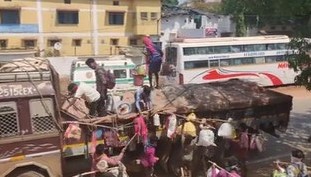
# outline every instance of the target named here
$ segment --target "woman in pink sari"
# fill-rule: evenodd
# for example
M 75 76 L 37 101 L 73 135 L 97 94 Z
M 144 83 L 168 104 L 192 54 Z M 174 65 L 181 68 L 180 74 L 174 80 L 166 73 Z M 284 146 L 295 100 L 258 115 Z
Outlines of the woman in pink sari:
M 146 48 L 147 52 L 147 56 L 149 60 L 149 70 L 148 68 L 149 73 L 148 74 L 150 86 L 151 88 L 153 87 L 152 82 L 152 75 L 155 74 L 156 84 L 155 88 L 158 88 L 159 86 L 159 73 L 161 68 L 163 52 L 155 45 L 149 37 L 145 36 L 143 39 L 143 42 Z

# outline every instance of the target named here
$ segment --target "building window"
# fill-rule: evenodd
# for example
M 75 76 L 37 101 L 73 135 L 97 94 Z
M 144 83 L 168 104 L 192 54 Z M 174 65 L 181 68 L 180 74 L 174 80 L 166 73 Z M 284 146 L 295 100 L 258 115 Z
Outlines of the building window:
M 119 1 L 113 1 L 113 5 L 116 6 L 120 5 L 119 4 Z
M 35 48 L 36 44 L 36 40 L 23 40 L 22 42 L 22 46 L 26 48 Z
M 118 45 L 119 43 L 119 39 L 111 39 L 110 42 L 111 45 Z
M 0 40 L 0 48 L 7 48 L 7 42 L 8 44 L 7 40 L 2 40 L 4 39 Z
M 48 40 L 48 46 L 50 47 L 54 47 L 54 44 L 58 42 L 61 42 L 61 40 L 55 39 L 50 39 L 52 40 Z
M 19 14 L 20 14 L 19 10 L 14 10 L 2 9 L 4 10 L 0 10 L 0 24 L 20 24 L 20 18 Z
M 123 25 L 124 23 L 124 12 L 108 12 L 109 14 L 109 25 Z
M 137 45 L 137 39 L 130 39 L 129 41 L 129 45 L 133 46 L 131 45 Z
M 71 0 L 64 0 L 64 3 L 67 4 L 71 4 Z
M 151 12 L 151 20 L 157 20 L 158 18 L 158 13 L 154 12 Z
M 142 12 L 140 13 L 141 19 L 142 20 L 148 20 L 148 13 L 146 12 Z
M 72 46 L 76 47 L 80 47 L 82 42 L 82 40 L 80 39 L 73 39 L 72 42 Z
M 58 10 L 57 13 L 58 20 L 58 24 L 78 24 L 79 22 L 79 12 L 77 11 L 64 11 Z

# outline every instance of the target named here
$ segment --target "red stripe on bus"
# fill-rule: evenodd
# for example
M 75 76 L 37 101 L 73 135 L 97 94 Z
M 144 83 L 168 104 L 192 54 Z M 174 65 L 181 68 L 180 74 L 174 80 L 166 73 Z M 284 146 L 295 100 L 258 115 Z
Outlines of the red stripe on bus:
M 204 80 L 214 80 L 219 79 L 232 78 L 242 76 L 254 76 L 259 77 L 258 74 L 252 73 L 240 73 L 228 74 L 224 74 L 220 73 L 216 70 L 211 70 L 213 71 L 207 72 L 209 73 L 204 76 L 203 77 Z
M 268 77 L 275 87 L 276 86 L 283 85 L 283 82 L 280 80 L 282 79 L 280 79 L 276 76 L 272 74 L 268 73 L 260 73 Z

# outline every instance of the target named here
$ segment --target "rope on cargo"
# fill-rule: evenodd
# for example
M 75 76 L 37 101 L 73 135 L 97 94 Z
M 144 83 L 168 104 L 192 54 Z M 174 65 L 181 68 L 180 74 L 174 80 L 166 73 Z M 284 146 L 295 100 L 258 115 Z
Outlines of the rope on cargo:
M 208 160 L 209 164 L 210 163 L 221 170 L 222 170 L 231 177 L 236 177 L 234 176 L 226 170 L 215 163 L 215 162 Z
M 114 130 L 117 130 L 117 128 L 109 126 L 101 125 L 95 125 L 91 123 L 86 123 L 78 121 L 63 121 L 60 123 L 65 124 L 75 124 L 86 125 L 98 127 L 106 128 Z
M 45 104 L 43 100 L 44 98 L 42 94 L 32 79 L 32 78 L 29 73 L 30 72 L 26 70 L 22 67 L 13 62 L 7 62 L 10 63 L 16 66 L 23 71 L 26 72 L 27 75 L 31 83 L 34 87 L 38 93 L 40 97 L 40 101 L 46 113 L 52 118 L 53 122 L 60 131 L 63 132 L 63 131 L 62 127 L 58 124 L 58 122 L 51 112 L 50 111 L 46 104 Z M 36 71 L 40 72 L 41 76 L 42 75 L 42 71 L 37 68 L 24 58 L 23 61 L 24 61 L 34 68 Z
M 72 177 L 82 177 L 88 175 L 97 174 L 95 173 L 100 172 L 98 170 L 94 170 L 94 171 L 85 172 L 74 176 Z M 125 146 L 125 150 L 135 138 L 137 135 L 137 133 L 135 133 L 127 143 Z

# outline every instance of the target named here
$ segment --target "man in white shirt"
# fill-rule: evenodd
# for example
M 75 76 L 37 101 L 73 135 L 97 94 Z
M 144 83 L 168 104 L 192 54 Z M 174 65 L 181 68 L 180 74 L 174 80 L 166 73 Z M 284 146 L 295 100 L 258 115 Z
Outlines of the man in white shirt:
M 68 85 L 68 88 L 67 88 L 70 95 L 73 95 L 73 99 L 71 100 L 69 104 L 65 109 L 66 110 L 70 107 L 75 104 L 76 100 L 81 98 L 85 100 L 86 101 L 86 105 L 89 109 L 89 114 L 92 116 L 96 116 L 96 112 L 97 114 L 97 116 L 102 117 L 104 113 L 103 109 L 105 105 L 104 106 L 104 101 L 102 100 L 99 92 L 95 89 L 89 86 L 84 83 L 76 84 L 77 83 L 72 83 Z

